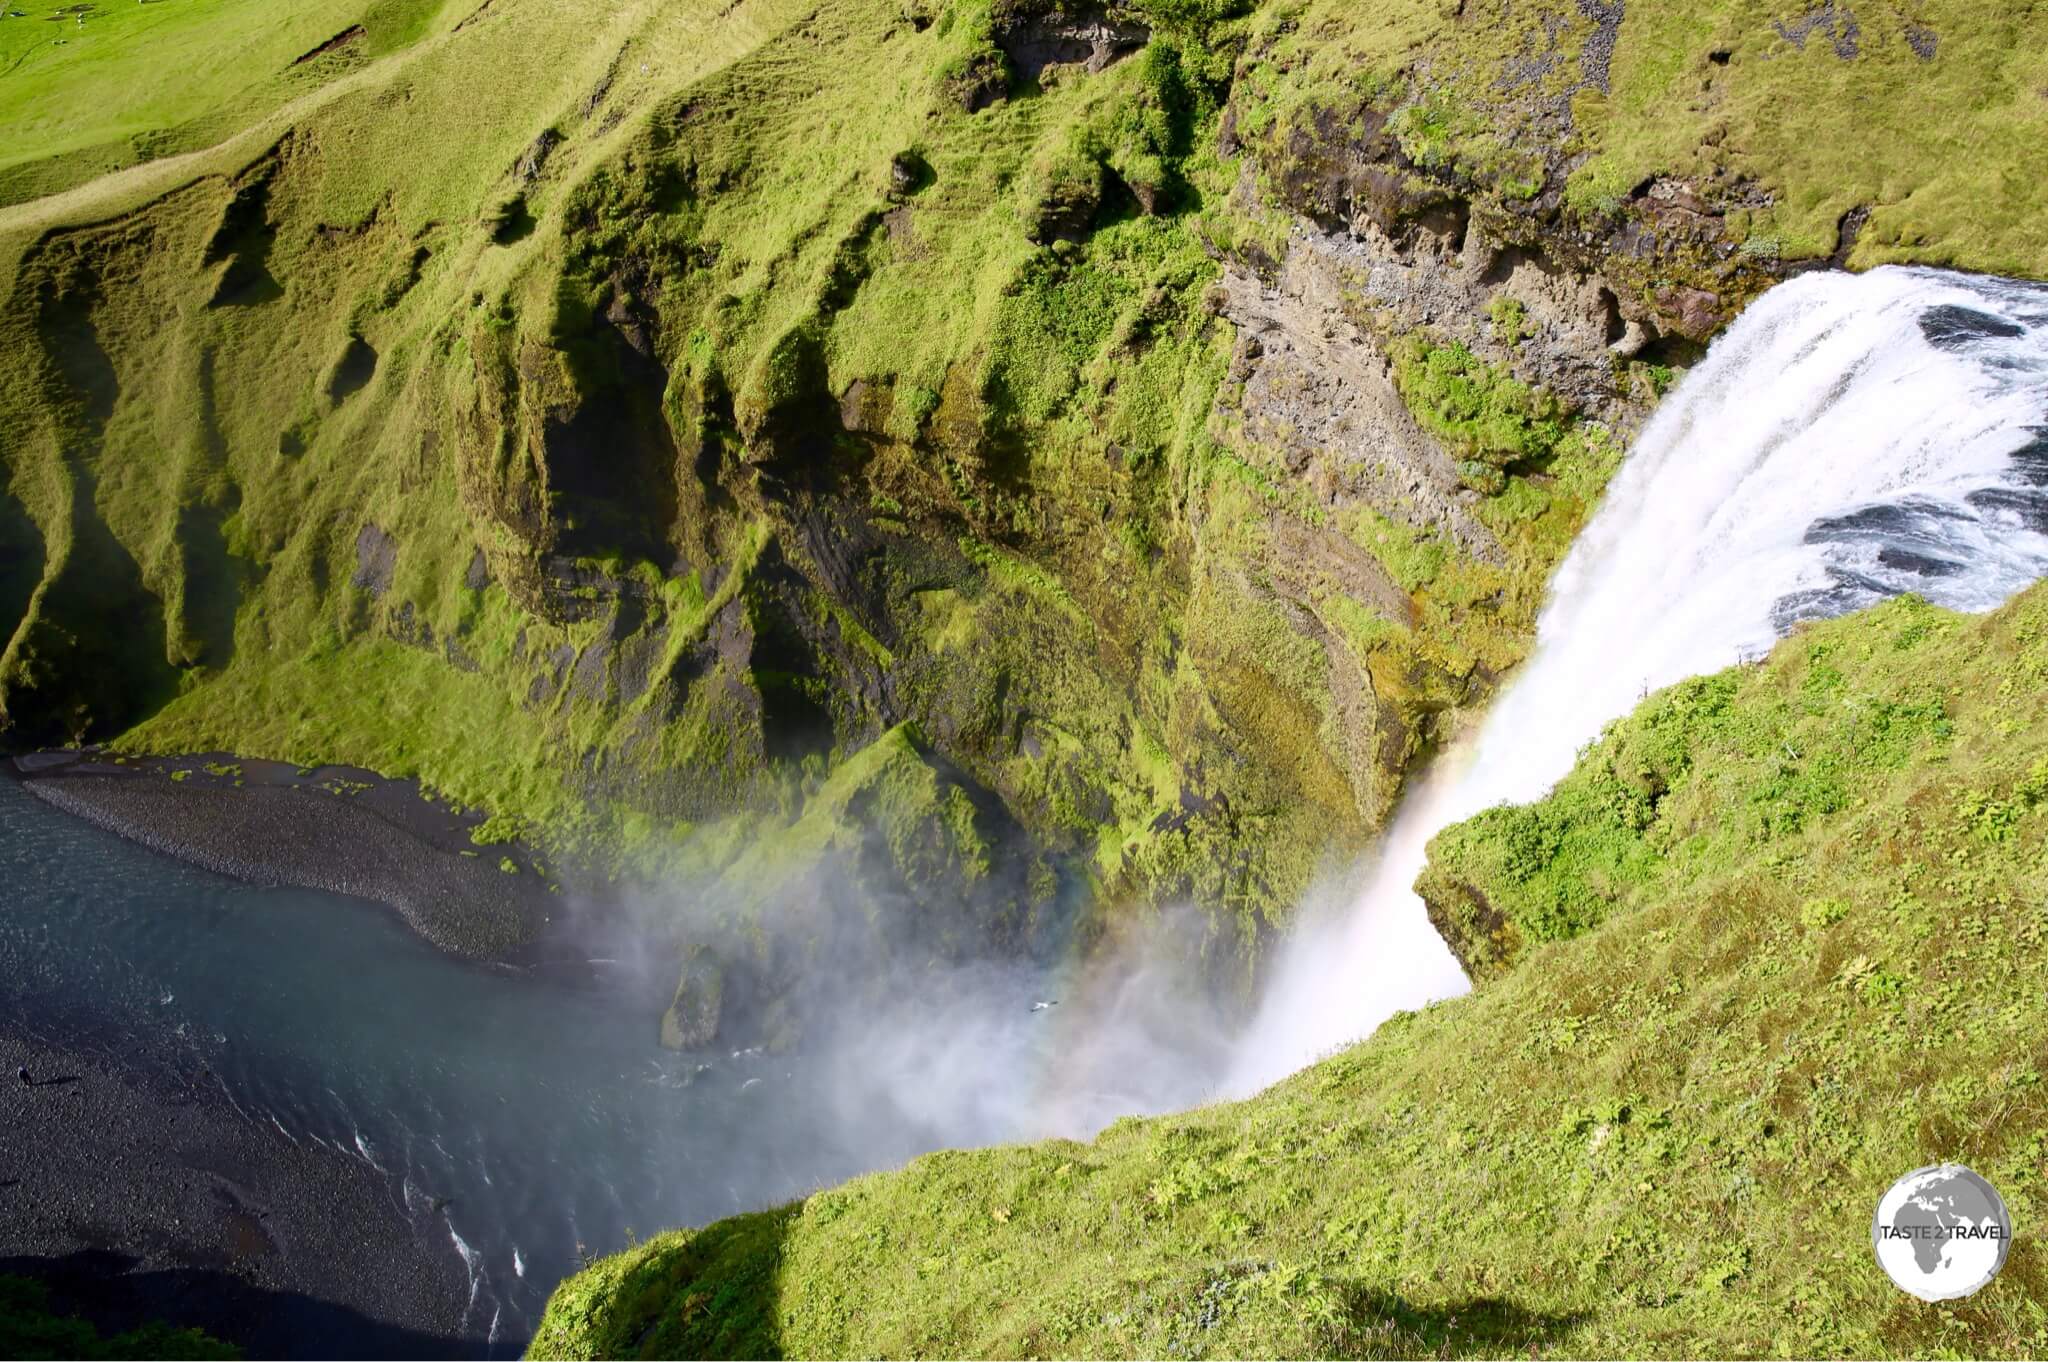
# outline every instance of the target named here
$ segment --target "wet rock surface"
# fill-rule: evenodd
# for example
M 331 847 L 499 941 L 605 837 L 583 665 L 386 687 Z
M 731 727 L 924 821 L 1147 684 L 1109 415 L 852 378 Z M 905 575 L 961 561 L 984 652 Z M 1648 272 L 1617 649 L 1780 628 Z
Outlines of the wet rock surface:
M 1049 65 L 1074 65 L 1096 74 L 1117 60 L 1138 50 L 1150 39 L 1150 29 L 1133 16 L 1098 11 L 1069 17 L 1062 13 L 1034 15 L 1012 25 L 998 36 L 998 43 L 1016 70 L 1027 80 L 1037 80 Z
M 1336 231 L 1297 226 L 1284 257 L 1265 273 L 1232 265 L 1220 285 L 1220 311 L 1238 330 L 1229 386 L 1218 400 L 1218 413 L 1255 446 L 1276 450 L 1290 473 L 1304 478 L 1327 507 L 1366 505 L 1419 529 L 1442 533 L 1473 559 L 1497 561 L 1500 547 L 1475 513 L 1451 456 L 1419 424 L 1395 387 L 1389 343 L 1419 333 L 1467 347 L 1473 354 L 1559 396 L 1576 411 L 1628 433 L 1645 418 L 1650 404 L 1628 386 L 1615 361 L 1647 343 L 1645 325 L 1624 315 L 1615 293 L 1602 276 L 1499 239 L 1484 219 L 1451 218 L 1394 238 L 1366 220 Z M 1512 306 L 1513 329 L 1491 318 L 1503 302 Z
M 365 523 L 360 530 L 355 544 L 357 567 L 350 584 L 368 591 L 373 596 L 380 596 L 390 588 L 395 571 L 398 545 L 395 540 L 376 525 Z
M 1345 291 L 1371 264 L 1369 255 L 1356 243 L 1303 232 L 1271 284 L 1241 269 L 1228 272 L 1223 283 L 1223 312 L 1239 330 L 1231 374 L 1242 386 L 1218 403 L 1228 419 L 1237 419 L 1250 443 L 1276 449 L 1291 472 L 1306 475 L 1332 505 L 1355 501 L 1389 509 L 1415 525 L 1445 530 L 1467 554 L 1497 556 L 1495 539 L 1458 499 L 1456 466 L 1418 424 L 1394 387 L 1389 359 L 1377 339 L 1346 314 Z

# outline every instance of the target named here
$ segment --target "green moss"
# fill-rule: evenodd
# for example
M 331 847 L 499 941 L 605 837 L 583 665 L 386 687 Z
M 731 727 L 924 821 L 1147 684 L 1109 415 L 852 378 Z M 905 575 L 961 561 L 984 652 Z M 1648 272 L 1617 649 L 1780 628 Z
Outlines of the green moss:
M 1505 489 L 1504 469 L 1540 467 L 1551 458 L 1568 430 L 1563 407 L 1553 395 L 1522 383 L 1506 371 L 1481 360 L 1461 344 L 1436 345 L 1418 333 L 1400 339 L 1392 348 L 1393 372 L 1400 394 L 1427 430 L 1441 438 L 1459 462 L 1460 474 L 1467 484 L 1490 494 Z
M 1879 817 L 1889 778 L 1903 770 L 1953 764 L 1952 667 L 1989 670 L 1996 662 L 1971 655 L 1953 659 L 1925 628 L 1938 618 L 1925 604 L 1908 601 L 1880 608 L 1851 626 L 1826 626 L 1785 645 L 1769 666 L 1680 683 L 1613 728 L 1548 799 L 1536 805 L 1494 810 L 1439 836 L 1424 889 L 1441 913 L 1460 917 L 1480 935 L 1460 942 L 1461 953 L 1486 973 L 1511 968 L 1529 944 L 1576 936 L 1632 904 L 1656 901 L 1845 819 Z M 1977 788 L 1965 793 L 1960 822 L 1997 840 L 2031 810 L 2026 797 Z M 1799 910 L 1810 926 L 1833 909 L 1823 900 Z M 1487 905 L 1481 921 L 1460 911 L 1474 903 Z
M 1496 338 L 1503 344 L 1510 347 L 1518 346 L 1530 333 L 1527 308 L 1523 301 L 1501 292 L 1488 301 L 1486 312 L 1493 325 Z
M 1619 466 L 1623 450 L 1606 427 L 1587 421 L 1566 421 L 1544 455 L 1541 472 L 1501 474 L 1490 463 L 1482 466 L 1495 493 L 1478 504 L 1477 513 L 1505 549 L 1505 561 L 1484 564 L 1465 555 L 1445 536 L 1422 531 L 1370 509 L 1353 509 L 1337 517 L 1337 527 L 1354 543 L 1366 550 L 1409 597 L 1413 614 L 1405 621 L 1384 621 L 1371 627 L 1368 655 L 1375 694 L 1403 706 L 1402 721 L 1412 731 L 1428 729 L 1431 715 L 1472 701 L 1471 679 L 1480 667 L 1497 676 L 1525 657 L 1550 575 Z M 1339 624 L 1353 640 L 1361 637 L 1355 619 L 1347 625 L 1339 614 Z
M 742 1217 L 698 1234 L 657 1236 L 636 1253 L 606 1259 L 559 1288 L 529 1349 L 537 1357 L 580 1355 L 606 1356 L 772 1357 L 782 1355 L 774 1334 L 775 1252 L 791 1212 L 783 1210 Z M 709 1292 L 680 1294 L 695 1275 L 721 1267 L 719 1288 Z
M 498 813 L 491 815 L 471 830 L 469 839 L 473 845 L 480 847 L 501 845 L 515 841 L 520 837 L 523 827 L 522 821 L 515 816 Z
M 1266 140 L 1367 103 L 1384 113 L 1405 154 L 1443 180 L 1514 203 L 1556 183 L 1576 220 L 1597 232 L 1612 227 L 1640 186 L 1665 176 L 1717 195 L 1755 184 L 1768 195 L 1765 208 L 1738 208 L 1729 223 L 1734 241 L 1758 240 L 1786 259 L 1825 257 L 1837 249 L 1842 216 L 1859 205 L 1873 210 L 1850 258 L 1856 267 L 1912 261 L 2048 276 L 2047 187 L 2017 169 L 2048 128 L 2042 14 L 2028 4 L 1945 0 L 1883 17 L 1840 14 L 1795 42 L 1785 34 L 1798 28 L 1782 9 L 1758 0 L 1704 0 L 1626 8 L 1608 61 L 1588 58 L 1597 23 L 1581 5 L 1393 1 L 1364 14 L 1338 0 L 1269 6 L 1237 89 L 1241 129 Z M 1561 145 L 1545 110 L 1568 102 L 1574 131 Z M 1681 257 L 1661 273 L 1698 271 L 1711 277 L 1711 263 Z M 1955 157 L 1956 137 L 1979 152 Z
M 827 780 L 804 801 L 801 815 L 784 829 L 753 828 L 754 840 L 724 867 L 726 880 L 735 888 L 742 916 L 759 914 L 793 883 L 816 871 L 829 857 L 859 853 L 871 835 L 878 836 L 901 883 L 916 892 L 947 892 L 986 875 L 993 849 L 976 824 L 974 810 L 957 785 L 943 778 L 923 756 L 914 726 L 901 725 L 836 765 Z
M 1209 296 L 1224 265 L 1281 253 L 1291 219 L 1265 210 L 1296 137 L 1347 144 L 1370 109 L 1429 174 L 1403 175 L 1399 196 L 1532 195 L 1550 168 L 1500 80 L 1529 51 L 1555 55 L 1528 98 L 1574 100 L 1592 178 L 1623 195 L 1682 153 L 1777 193 L 1775 218 L 1738 224 L 1753 249 L 1795 250 L 1834 207 L 1815 198 L 1833 154 L 1800 143 L 1777 178 L 1690 93 L 1613 110 L 1700 79 L 1690 43 L 1775 16 L 1705 3 L 1625 20 L 1609 101 L 1580 89 L 1584 15 L 1568 4 L 1139 4 L 1153 39 L 1125 60 L 1025 82 L 996 45 L 1009 5 L 633 3 L 601 14 L 504 0 L 487 11 L 387 0 L 262 16 L 235 0 L 99 11 L 60 49 L 45 18 L 0 21 L 25 177 L 0 168 L 0 197 L 73 183 L 77 192 L 0 211 L 0 421 L 10 432 L 0 506 L 0 695 L 13 743 L 109 738 L 125 750 L 225 750 L 396 773 L 621 869 L 730 860 L 735 827 L 786 831 L 847 758 L 905 717 L 941 741 L 966 790 L 1118 902 L 1194 898 L 1248 937 L 1283 918 L 1324 852 L 1363 844 L 1412 756 L 1525 651 L 1545 578 L 1613 468 L 1614 442 L 1498 371 L 1440 344 L 1404 356 L 1404 393 L 1464 464 L 1503 560 L 1484 564 L 1368 511 L 1328 512 L 1319 491 L 1210 427 L 1235 340 Z M 2030 126 L 2016 97 L 2033 19 L 2000 9 L 1978 30 L 1937 5 L 1944 46 L 1926 88 L 1954 95 L 1951 56 L 1996 74 L 1984 98 L 2012 116 L 1968 168 L 1897 158 L 1875 223 L 1928 213 L 1945 224 Z M 1984 235 L 1932 234 L 1910 251 L 1990 262 L 2032 251 L 2031 187 L 2000 184 Z M 1848 87 L 1824 62 L 1739 48 L 1725 75 L 1751 112 L 1773 91 Z M 1351 536 L 1394 581 L 1372 601 L 1288 552 L 1292 527 Z M 1065 185 L 1096 194 L 1046 247 L 1026 219 Z M 946 87 L 969 73 L 1017 89 L 969 113 Z M 1873 23 L 1870 89 L 1905 91 Z M 298 68 L 290 60 L 360 19 L 366 35 Z M 1831 128 L 1857 100 L 1784 104 Z M 1252 157 L 1224 157 L 1224 105 Z
M 1852 46 L 1823 30 L 1798 47 L 1780 37 L 1765 7 L 1745 0 L 1722 0 L 1630 13 L 1616 49 L 1611 98 L 1590 106 L 1589 139 L 1602 149 L 1595 174 L 1613 186 L 1659 172 L 1706 180 L 1752 171 L 1777 190 L 1776 202 L 1750 225 L 1751 235 L 1774 235 L 1787 257 L 1824 255 L 1835 249 L 1837 221 L 1853 206 L 1875 206 L 1853 260 L 1859 267 L 1906 259 L 1951 265 L 1973 257 L 1981 268 L 2010 273 L 2048 274 L 2048 234 L 2040 227 L 2043 186 L 2004 171 L 2006 150 L 2048 132 L 2048 102 L 2040 98 L 2040 14 L 2020 7 L 1949 4 L 1918 7 L 1908 19 L 1866 24 Z M 1698 141 L 1695 106 L 1676 92 L 1702 88 L 1727 136 L 1715 147 Z M 1913 91 L 1913 113 L 1881 95 L 1888 88 Z M 1952 136 L 1979 148 L 1972 158 L 1954 157 Z M 1912 45 L 1916 39 L 1934 53 L 1926 59 Z

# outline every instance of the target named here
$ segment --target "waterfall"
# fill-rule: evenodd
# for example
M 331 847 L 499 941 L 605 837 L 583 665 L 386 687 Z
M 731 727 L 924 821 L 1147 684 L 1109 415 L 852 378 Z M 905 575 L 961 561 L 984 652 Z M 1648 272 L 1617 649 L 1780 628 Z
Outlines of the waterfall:
M 1533 653 L 1470 742 L 1445 754 L 1404 800 L 1356 896 L 1342 913 L 1305 923 L 1284 948 L 1253 1024 L 1237 1048 L 1225 1090 L 1246 1094 L 1369 1032 L 1393 1013 L 1466 991 L 1467 983 L 1411 888 L 1437 830 L 1498 804 L 1538 799 L 1571 768 L 1578 753 L 1653 690 L 1757 656 L 1799 622 L 1843 614 L 1908 591 L 1959 611 L 1989 611 L 2048 572 L 2048 287 L 1920 269 L 1886 268 L 1862 275 L 1812 273 L 1781 285 L 1751 306 L 1659 409 L 1554 580 Z

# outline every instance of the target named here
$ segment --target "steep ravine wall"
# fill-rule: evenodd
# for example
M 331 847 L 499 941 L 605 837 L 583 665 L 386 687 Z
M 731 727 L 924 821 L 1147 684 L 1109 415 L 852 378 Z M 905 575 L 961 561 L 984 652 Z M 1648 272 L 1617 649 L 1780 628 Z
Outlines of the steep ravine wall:
M 0 713 L 14 747 L 101 738 L 158 750 L 222 748 L 413 774 L 514 831 L 703 892 L 719 911 L 665 924 L 679 951 L 783 980 L 806 967 L 759 931 L 776 913 L 884 903 L 933 954 L 1069 951 L 1135 905 L 1190 901 L 1207 908 L 1217 974 L 1237 979 L 1322 866 L 1366 844 L 1414 762 L 1524 654 L 1547 575 L 1676 365 L 1771 281 L 1859 250 L 1855 212 L 1824 242 L 1759 247 L 1756 225 L 1781 195 L 1744 166 L 1599 183 L 1602 127 L 1663 23 L 1613 6 L 1397 6 L 1378 29 L 1332 14 L 1139 3 L 1104 13 L 1031 5 L 628 7 L 596 33 L 530 0 L 497 0 L 299 113 L 250 152 L 226 143 L 169 192 L 13 232 L 4 335 L 7 496 L 0 500 Z M 1709 79 L 1862 79 L 1840 59 L 1777 40 L 1687 53 Z M 698 990 L 669 1019 L 672 1040 L 716 1031 Z M 498 64 L 507 78 L 481 89 L 459 74 Z

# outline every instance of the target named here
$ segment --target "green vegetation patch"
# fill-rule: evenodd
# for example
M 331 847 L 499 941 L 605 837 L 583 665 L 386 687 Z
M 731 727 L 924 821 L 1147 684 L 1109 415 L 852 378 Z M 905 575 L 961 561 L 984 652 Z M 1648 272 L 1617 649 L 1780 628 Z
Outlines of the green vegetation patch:
M 52 1312 L 47 1289 L 35 1280 L 13 1275 L 0 1275 L 0 1352 L 12 1358 L 83 1359 L 153 1358 L 176 1362 L 241 1358 L 242 1351 L 197 1329 L 176 1327 L 156 1322 L 105 1337 L 88 1322 Z
M 1521 382 L 1499 366 L 1486 363 L 1461 344 L 1433 344 L 1421 334 L 1410 334 L 1392 346 L 1393 374 L 1403 399 L 1425 427 L 1442 440 L 1458 461 L 1461 480 L 1487 496 L 1506 491 L 1508 469 L 1532 471 L 1550 461 L 1568 431 L 1564 408 L 1555 396 Z M 1520 326 L 1519 314 L 1504 310 L 1495 319 L 1498 325 Z
M 15 202 L 62 190 L 134 163 L 210 145 L 238 131 L 273 108 L 422 37 L 442 8 L 445 0 L 325 0 L 282 6 L 258 0 L 152 0 L 58 4 L 37 0 L 0 7 L 0 124 L 9 130 L 0 152 L 0 203 Z
M 2025 150 L 2048 136 L 2048 16 L 2027 3 L 1942 0 L 1938 3 L 1787 7 L 1759 0 L 1697 0 L 1683 5 L 1630 5 L 1616 44 L 1609 95 L 1586 95 L 1575 106 L 1585 145 L 1595 153 L 1571 178 L 1575 196 L 1598 200 L 1661 173 L 1720 187 L 1752 175 L 1774 193 L 1733 225 L 1746 250 L 1789 258 L 1824 256 L 1836 249 L 1841 218 L 1856 207 L 1873 210 L 1850 259 L 1854 266 L 1917 262 L 2048 277 L 2048 181 L 2023 172 Z
M 1232 338 L 1203 300 L 1220 272 L 1202 216 L 1234 182 L 1214 138 L 1243 19 L 1235 6 L 1142 6 L 1153 36 L 1098 72 L 1070 63 L 971 111 L 945 95 L 951 57 L 1032 16 L 960 3 L 928 11 L 859 0 L 814 14 L 800 6 L 626 5 L 601 20 L 534 0 L 499 0 L 323 87 L 274 144 L 205 152 L 181 188 L 19 245 L 0 406 L 20 430 L 0 511 L 42 535 L 4 587 L 8 723 L 36 741 L 110 737 L 126 750 L 221 750 L 378 769 L 495 815 L 482 846 L 506 829 L 648 875 L 729 870 L 739 829 L 778 845 L 879 735 L 907 719 L 938 740 L 961 785 L 1115 900 L 1200 894 L 1237 933 L 1286 913 L 1330 841 L 1358 842 L 1384 804 L 1390 779 L 1315 693 L 1319 665 L 1261 671 L 1226 604 L 1194 600 L 1186 484 L 1217 466 L 1206 423 Z M 1078 165 L 1093 190 L 1044 242 L 1033 241 L 1044 187 Z M 1213 663 L 1235 697 L 1227 713 L 1211 699 Z M 859 542 L 858 583 L 832 555 Z
M 1905 808 L 1885 808 L 1900 771 L 1956 764 L 1953 679 L 1958 672 L 1986 677 L 2012 695 L 2030 674 L 2008 658 L 1982 656 L 1982 640 L 1961 647 L 1947 640 L 1955 626 L 1921 601 L 1906 600 L 1881 607 L 1851 626 L 1829 625 L 1804 631 L 1781 648 L 1770 664 L 1680 683 L 1612 727 L 1552 795 L 1536 805 L 1495 809 L 1438 836 L 1422 887 L 1442 926 L 1475 977 L 1510 968 L 1530 944 L 1574 937 L 1630 905 L 1663 900 L 1682 887 L 1713 879 L 1822 827 L 1890 817 L 1898 830 L 1918 825 Z M 2028 775 L 1997 795 L 1973 789 L 1968 818 L 1999 841 L 2040 801 L 2039 781 Z
M 1836 165 L 1825 133 L 1875 99 L 1874 129 L 1957 92 L 1951 61 L 1993 74 L 1970 125 L 1988 151 L 1937 166 L 1904 134 L 1865 244 L 1906 211 L 1931 223 L 1909 251 L 1981 264 L 2031 259 L 2033 182 L 1978 182 L 2023 158 L 2038 18 L 2006 4 L 1970 28 L 1954 4 L 1911 18 L 1937 35 L 1931 57 L 1865 13 L 1859 55 L 1835 56 L 1825 34 L 1716 47 L 1724 17 L 1751 35 L 1786 16 L 1701 0 L 1690 27 L 1634 6 L 1607 66 L 1580 4 L 1139 3 L 1117 9 L 1117 60 L 1036 66 L 1018 35 L 1086 16 L 1037 4 L 637 0 L 596 11 L 540 1 L 334 0 L 261 13 L 246 0 L 155 0 L 0 19 L 0 109 L 20 135 L 0 152 L 0 198 L 76 189 L 0 209 L 7 304 L 0 323 L 2 725 L 17 744 L 109 740 L 126 751 L 231 751 L 408 776 L 540 844 L 647 874 L 724 871 L 829 807 L 836 776 L 902 723 L 928 738 L 918 760 L 1116 910 L 1135 902 L 1198 901 L 1235 948 L 1280 925 L 1325 858 L 1361 847 L 1392 803 L 1407 767 L 1525 653 L 1545 581 L 1618 460 L 1616 438 L 1507 371 L 1531 318 L 1501 299 L 1465 349 L 1427 334 L 1395 346 L 1400 390 L 1481 497 L 1460 546 L 1274 464 L 1211 423 L 1234 353 L 1218 277 L 1283 248 L 1294 208 L 1335 184 L 1397 228 L 1458 213 L 1613 261 L 1611 195 L 1640 217 L 1656 174 L 1691 175 L 1758 282 L 1773 234 L 1793 244 L 1840 207 L 1814 186 L 1879 164 Z M 1678 293 L 1721 258 L 1719 244 L 1615 287 Z M 1786 132 L 1720 120 L 1783 93 Z M 1988 235 L 1950 232 L 1965 191 L 1990 204 Z M 917 861 L 980 886 L 970 850 Z M 1658 211 L 1702 216 L 1667 184 Z
M 1363 10 L 1339 0 L 1264 7 L 1234 89 L 1238 130 L 1259 147 L 1270 194 L 1305 211 L 1333 211 L 1339 190 L 1390 228 L 1455 194 L 1491 204 L 1511 235 L 1524 235 L 1526 218 L 1555 212 L 1603 252 L 1611 281 L 1700 340 L 1777 276 L 1784 262 L 1844 255 L 1854 268 L 1909 261 L 2048 277 L 2048 183 L 2024 170 L 2048 126 L 2048 18 L 2025 0 L 1942 0 L 1921 4 L 1787 6 L 1767 0 L 1710 0 L 1618 6 L 1512 0 L 1394 0 Z M 1370 184 L 1345 178 L 1346 157 L 1362 148 L 1378 161 Z M 1691 289 L 1713 297 L 1682 322 Z M 1638 270 L 1633 246 L 1655 236 Z

